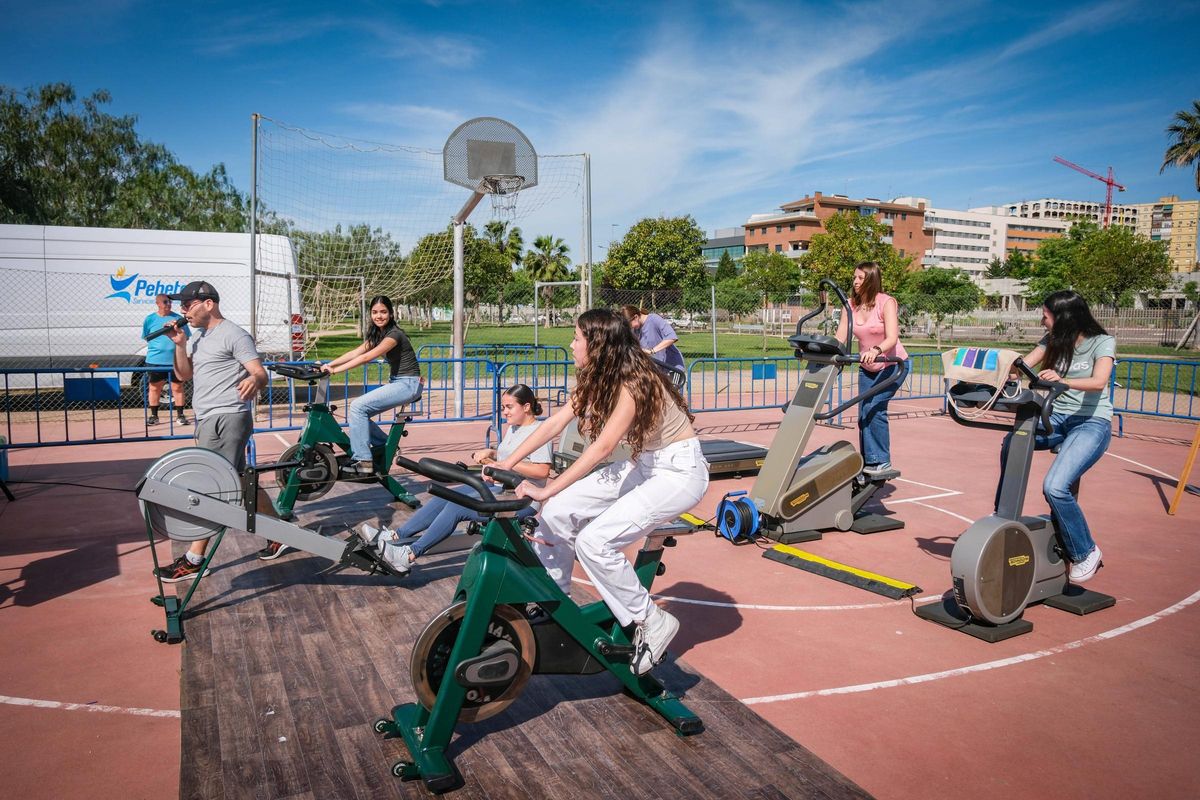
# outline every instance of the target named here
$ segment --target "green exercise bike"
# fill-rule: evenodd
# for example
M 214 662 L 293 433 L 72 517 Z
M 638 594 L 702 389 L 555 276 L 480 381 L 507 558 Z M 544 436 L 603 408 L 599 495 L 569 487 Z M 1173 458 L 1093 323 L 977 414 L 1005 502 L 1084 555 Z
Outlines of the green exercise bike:
M 440 793 L 462 786 L 462 779 L 447 752 L 457 723 L 484 720 L 509 707 L 532 674 L 594 674 L 608 671 L 620 681 L 627 693 L 650 706 L 682 735 L 699 734 L 704 728 L 702 721 L 651 675 L 635 675 L 630 666 L 635 651 L 631 640 L 601 600 L 579 607 L 548 576 L 525 536 L 538 525 L 533 518 L 517 520 L 514 515 L 531 501 L 506 494 L 497 499 L 481 477 L 459 466 L 425 457 L 417 462 L 401 457 L 397 463 L 434 481 L 429 493 L 471 509 L 488 518 L 474 527 L 483 534 L 468 558 L 451 604 L 429 622 L 414 646 L 409 664 L 417 701 L 394 707 L 390 717 L 376 721 L 375 731 L 390 738 L 403 737 L 412 759 L 395 762 L 391 773 L 405 780 L 422 779 L 431 792 Z M 649 589 L 655 577 L 664 573 L 662 549 L 676 545 L 675 536 L 693 533 L 689 525 L 673 525 L 650 532 L 633 565 L 643 586 Z M 488 478 L 512 490 L 525 478 L 520 474 L 488 467 Z M 535 603 L 550 619 L 533 625 L 525 610 Z M 452 482 L 472 489 L 475 497 L 447 488 Z
M 283 519 L 293 519 L 295 502 L 316 499 L 326 494 L 339 479 L 357 482 L 377 482 L 390 492 L 394 499 L 414 509 L 421 503 L 388 472 L 399 449 L 400 438 L 407 435 L 406 425 L 412 418 L 407 416 L 393 423 L 383 446 L 372 446 L 374 476 L 343 476 L 342 470 L 351 460 L 350 439 L 333 414 L 337 407 L 327 403 L 330 375 L 311 365 L 278 364 L 267 367 L 279 375 L 298 381 L 306 381 L 312 388 L 311 401 L 302 408 L 307 416 L 299 441 L 281 454 L 279 461 L 287 465 L 276 470 L 276 478 L 280 491 L 273 503 L 277 514 Z

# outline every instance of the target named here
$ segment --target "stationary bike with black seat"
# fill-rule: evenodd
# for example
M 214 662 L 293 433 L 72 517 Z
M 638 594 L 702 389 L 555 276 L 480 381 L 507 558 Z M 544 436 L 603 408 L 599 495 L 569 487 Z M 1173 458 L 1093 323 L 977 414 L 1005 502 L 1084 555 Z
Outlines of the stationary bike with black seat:
M 844 411 L 903 382 L 908 374 L 905 360 L 895 357 L 879 357 L 875 363 L 894 363 L 900 365 L 892 376 L 824 411 L 844 366 L 859 363 L 859 356 L 850 354 L 854 316 L 844 292 L 833 282 L 824 278 L 820 285 L 830 287 L 838 297 L 848 323 L 845 342 L 834 337 L 802 331 L 804 323 L 825 311 L 824 292 L 817 308 L 797 322 L 796 333 L 788 339 L 797 358 L 805 362 L 796 393 L 788 406 L 752 489 L 726 493 L 717 510 L 717 533 L 735 542 L 761 535 L 787 545 L 822 538 L 823 531 L 836 530 L 866 534 L 904 528 L 904 522 L 893 517 L 862 512 L 863 506 L 883 485 L 901 475 L 894 469 L 878 473 L 864 473 L 864 459 L 852 443 L 842 440 L 805 453 L 816 422 L 831 419 Z
M 1044 381 L 1019 357 L 1013 364 L 1029 381 L 1028 387 L 1011 380 L 1003 387 L 961 382 L 951 386 L 948 411 L 959 425 L 1013 433 L 1002 468 L 996 512 L 976 521 L 957 538 L 951 557 L 953 595 L 940 604 L 917 607 L 918 616 L 993 643 L 1031 631 L 1033 624 L 1022 618 L 1025 608 L 1037 603 L 1083 615 L 1115 605 L 1115 598 L 1071 584 L 1059 534 L 1051 516 L 1024 516 L 1022 512 L 1038 430 L 1054 433 L 1050 417 L 1055 399 L 1069 388 L 1065 383 Z M 959 409 L 986 408 L 991 403 L 991 411 L 1014 414 L 1012 426 L 965 417 Z
M 311 365 L 276 364 L 267 367 L 279 375 L 308 383 L 313 389 L 312 400 L 302 408 L 307 416 L 299 441 L 281 454 L 280 461 L 286 463 L 298 462 L 298 466 L 276 469 L 276 480 L 281 490 L 273 502 L 277 513 L 284 519 L 292 519 L 295 502 L 319 498 L 328 492 L 337 480 L 376 481 L 390 492 L 394 499 L 416 509 L 421 503 L 388 473 L 399 448 L 400 439 L 408 434 L 404 426 L 413 419 L 407 416 L 394 422 L 384 445 L 371 447 L 375 475 L 368 477 L 342 477 L 341 468 L 349 464 L 352 456 L 349 437 L 333 415 L 336 407 L 327 403 L 330 375 Z
M 409 666 L 418 702 L 395 706 L 390 717 L 376 721 L 375 730 L 390 737 L 402 736 L 412 758 L 394 763 L 392 774 L 406 780 L 421 778 L 432 792 L 444 792 L 462 784 L 461 778 L 447 752 L 456 723 L 483 720 L 505 709 L 517 698 L 531 674 L 592 674 L 608 671 L 618 679 L 628 693 L 658 711 L 681 736 L 703 732 L 703 722 L 650 675 L 635 675 L 629 665 L 635 654 L 632 641 L 601 600 L 581 607 L 569 598 L 548 575 L 525 537 L 537 524 L 533 518 L 518 520 L 513 516 L 531 501 L 506 494 L 497 499 L 481 477 L 455 464 L 424 458 L 417 462 L 400 457 L 401 466 L 434 480 L 430 493 L 485 515 L 481 539 L 468 558 L 451 604 L 427 624 L 413 648 Z M 666 572 L 661 560 L 663 549 L 675 545 L 675 536 L 693 533 L 691 526 L 677 524 L 650 532 L 633 565 L 642 585 L 649 589 L 655 577 Z M 487 467 L 487 476 L 512 490 L 525 479 L 521 474 Z M 537 604 L 551 619 L 532 625 L 525 614 L 528 604 Z M 444 484 L 461 484 L 473 491 L 474 497 L 449 488 Z

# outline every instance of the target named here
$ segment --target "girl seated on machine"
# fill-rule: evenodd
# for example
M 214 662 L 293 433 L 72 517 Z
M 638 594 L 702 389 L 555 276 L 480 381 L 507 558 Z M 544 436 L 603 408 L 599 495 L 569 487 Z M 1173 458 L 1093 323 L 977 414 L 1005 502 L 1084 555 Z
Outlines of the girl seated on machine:
M 1061 290 L 1048 295 L 1043 302 L 1042 323 L 1047 332 L 1024 360 L 1031 368 L 1040 365 L 1039 377 L 1046 381 L 1066 383 L 1070 388 L 1055 400 L 1051 416 L 1055 434 L 1037 433 L 1034 446 L 1039 450 L 1058 448 L 1056 456 L 1043 482 L 1043 490 L 1071 567 L 1068 575 L 1073 583 L 1080 584 L 1092 579 L 1103 564 L 1101 551 L 1096 543 L 1072 488 L 1107 450 L 1111 437 L 1111 420 L 1114 412 L 1108 389 L 1115 358 L 1116 341 L 1093 317 L 1085 300 L 1074 290 Z M 1004 439 L 1001 461 L 1003 467 L 1012 433 Z
M 632 638 L 636 650 L 630 667 L 637 674 L 645 674 L 665 656 L 667 646 L 679 630 L 679 620 L 654 604 L 623 551 L 662 523 L 690 510 L 704 495 L 710 476 L 685 398 L 643 350 L 628 321 L 620 313 L 595 308 L 579 316 L 571 347 L 578 375 L 570 401 L 549 418 L 509 456 L 496 462 L 498 467 L 512 470 L 527 456 L 549 443 L 574 418 L 579 418 L 581 431 L 593 440 L 575 462 L 557 478 L 540 485 L 528 481 L 517 487 L 516 494 L 544 502 L 534 548 L 551 578 L 568 594 L 576 557 L 621 626 L 637 625 Z M 623 439 L 630 445 L 631 457 L 593 471 Z
M 385 445 L 387 436 L 370 417 L 396 407 L 418 401 L 422 392 L 422 380 L 416 355 L 407 334 L 396 325 L 393 304 L 387 296 L 381 295 L 372 298 L 369 308 L 370 319 L 366 326 L 363 343 L 320 367 L 330 375 L 345 372 L 379 358 L 386 358 L 390 368 L 389 382 L 351 402 L 348 413 L 352 463 L 343 469 L 349 476 L 368 477 L 375 473 L 371 447 Z
M 431 497 L 396 531 L 385 528 L 380 531 L 364 525 L 361 536 L 366 543 L 376 545 L 383 556 L 398 572 L 407 573 L 422 554 L 451 535 L 459 523 L 466 521 L 482 521 L 482 517 L 474 511 L 441 498 Z M 509 457 L 541 424 L 538 417 L 544 410 L 532 390 L 524 384 L 517 384 L 505 391 L 502 397 L 501 412 L 509 427 L 502 437 L 498 448 L 488 448 L 474 452 L 470 458 L 479 465 L 494 464 Z M 511 468 L 528 478 L 532 485 L 544 486 L 549 475 L 552 458 L 551 446 L 548 441 Z M 517 517 L 531 516 L 537 512 L 537 503 L 518 512 Z M 396 542 L 422 534 L 412 546 Z

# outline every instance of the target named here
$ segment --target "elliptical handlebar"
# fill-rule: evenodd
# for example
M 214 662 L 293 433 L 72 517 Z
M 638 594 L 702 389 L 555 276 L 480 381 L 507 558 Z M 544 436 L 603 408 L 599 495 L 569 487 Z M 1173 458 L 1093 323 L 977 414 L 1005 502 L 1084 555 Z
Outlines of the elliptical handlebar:
M 1046 381 L 1041 379 L 1038 374 L 1034 372 L 1022 358 L 1018 358 L 1014 361 L 1014 365 L 1029 378 L 1031 389 L 1047 390 L 1048 394 L 1045 401 L 1041 403 L 1041 420 L 1043 427 L 1048 435 L 1054 433 L 1054 427 L 1050 418 L 1055 400 L 1062 394 L 1070 388 L 1064 381 Z
M 827 305 L 825 292 L 819 290 L 821 286 L 829 286 L 837 296 L 847 320 L 847 338 L 841 343 L 843 351 L 848 352 L 853 336 L 853 314 L 850 310 L 849 301 L 843 291 L 835 282 L 828 278 L 822 278 L 818 284 L 818 306 L 812 311 L 797 321 L 795 332 L 796 337 L 802 334 L 802 325 L 809 320 L 823 313 Z
M 860 403 L 864 400 L 877 395 L 906 379 L 909 370 L 906 360 L 895 356 L 880 356 L 875 359 L 874 363 L 888 363 L 900 365 L 895 373 L 866 391 L 854 396 L 835 407 L 823 412 L 814 414 L 814 419 L 823 421 L 838 415 L 847 409 Z M 835 359 L 842 364 L 855 363 L 859 361 L 858 356 L 840 356 Z
M 431 494 L 463 506 L 478 513 L 488 515 L 500 512 L 517 511 L 526 507 L 532 502 L 531 498 L 519 498 L 508 500 L 497 500 L 481 476 L 474 474 L 462 467 L 435 459 L 423 458 L 418 462 L 398 455 L 395 462 L 400 466 L 437 482 L 429 488 Z M 461 483 L 476 491 L 478 498 L 447 488 L 445 483 Z M 501 475 L 496 476 L 499 481 L 507 486 L 510 476 L 518 474 L 500 470 Z

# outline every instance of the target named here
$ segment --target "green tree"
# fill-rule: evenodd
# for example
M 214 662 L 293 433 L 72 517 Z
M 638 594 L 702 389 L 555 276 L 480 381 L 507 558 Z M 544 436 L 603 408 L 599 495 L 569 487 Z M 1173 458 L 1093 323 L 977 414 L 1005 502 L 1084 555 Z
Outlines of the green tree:
M 1187 168 L 1194 165 L 1196 188 L 1200 192 L 1200 100 L 1193 100 L 1192 110 L 1182 110 L 1176 113 L 1173 123 L 1166 128 L 1166 133 L 1174 140 L 1165 152 L 1160 174 L 1169 166 Z
M 756 308 L 760 300 L 760 296 L 747 287 L 737 278 L 716 283 L 716 300 L 718 308 L 723 309 L 732 316 L 741 316 L 749 313 Z
M 1192 308 L 1196 308 L 1200 303 L 1200 286 L 1194 281 L 1188 281 L 1182 285 L 1181 290 L 1185 300 L 1190 303 Z
M 562 239 L 548 235 L 535 237 L 534 248 L 526 253 L 523 258 L 523 265 L 532 282 L 553 282 L 569 280 L 570 275 L 569 269 L 571 261 L 568 255 L 569 249 Z M 554 290 L 557 287 L 545 286 L 540 290 L 547 309 L 545 327 L 551 327 Z
M 1002 278 L 1024 279 L 1030 277 L 1033 273 L 1033 255 L 1021 250 L 1011 250 L 1004 260 L 993 258 L 989 265 L 988 269 L 985 273 L 985 277 L 993 279 Z
M 708 239 L 691 216 L 668 218 L 661 217 L 642 219 L 630 228 L 621 241 L 610 246 L 604 272 L 605 285 L 615 288 L 648 290 L 661 289 L 674 289 L 695 283 L 697 274 L 704 270 L 701 249 Z
M 165 146 L 141 141 L 134 128 L 136 117 L 110 115 L 101 108 L 112 99 L 103 89 L 80 101 L 70 84 L 56 83 L 21 92 L 0 85 L 0 223 L 229 231 L 246 231 L 248 224 L 248 200 L 232 186 L 222 164 L 202 175 L 178 163 Z
M 1064 237 L 1044 240 L 1040 243 L 1028 275 L 1025 295 L 1028 301 L 1039 303 L 1050 293 L 1067 288 L 1074 288 L 1090 303 L 1118 306 L 1132 302 L 1133 295 L 1138 292 L 1163 292 L 1168 285 L 1171 273 L 1171 262 L 1164 242 L 1151 240 L 1123 226 L 1100 227 L 1091 221 L 1074 224 Z
M 737 268 L 736 263 L 731 254 L 725 249 L 720 258 L 713 279 L 713 283 L 719 283 L 737 277 Z
M 748 253 L 743 260 L 743 269 L 739 280 L 745 287 L 761 297 L 763 312 L 763 354 L 767 352 L 767 327 L 766 320 L 769 301 L 782 301 L 795 292 L 801 280 L 797 265 L 789 258 L 781 253 L 756 250 Z
M 1169 286 L 1172 266 L 1165 242 L 1151 240 L 1124 226 L 1097 227 L 1093 225 L 1085 229 L 1077 253 L 1071 278 L 1075 289 L 1091 302 L 1109 304 L 1114 308 L 1131 302 L 1135 292 L 1161 292 Z
M 942 320 L 948 315 L 972 310 L 978 307 L 982 296 L 981 290 L 962 269 L 930 267 L 909 274 L 896 295 L 898 302 L 912 312 L 924 312 L 933 317 L 937 344 L 940 349 L 940 333 Z
M 501 323 L 504 318 L 504 306 L 515 268 L 520 266 L 524 250 L 523 234 L 520 228 L 505 220 L 492 220 L 484 225 L 484 237 L 498 252 L 504 255 L 508 262 L 507 272 L 500 270 L 493 271 L 497 282 L 494 293 L 494 299 L 498 306 L 498 316 Z
M 815 291 L 821 278 L 829 278 L 846 290 L 852 286 L 854 268 L 860 263 L 871 261 L 880 264 L 884 292 L 890 292 L 900 285 L 912 261 L 912 256 L 902 256 L 883 238 L 891 235 L 893 229 L 872 217 L 856 214 L 836 214 L 824 220 L 824 232 L 813 235 L 809 251 L 799 259 L 805 288 Z

